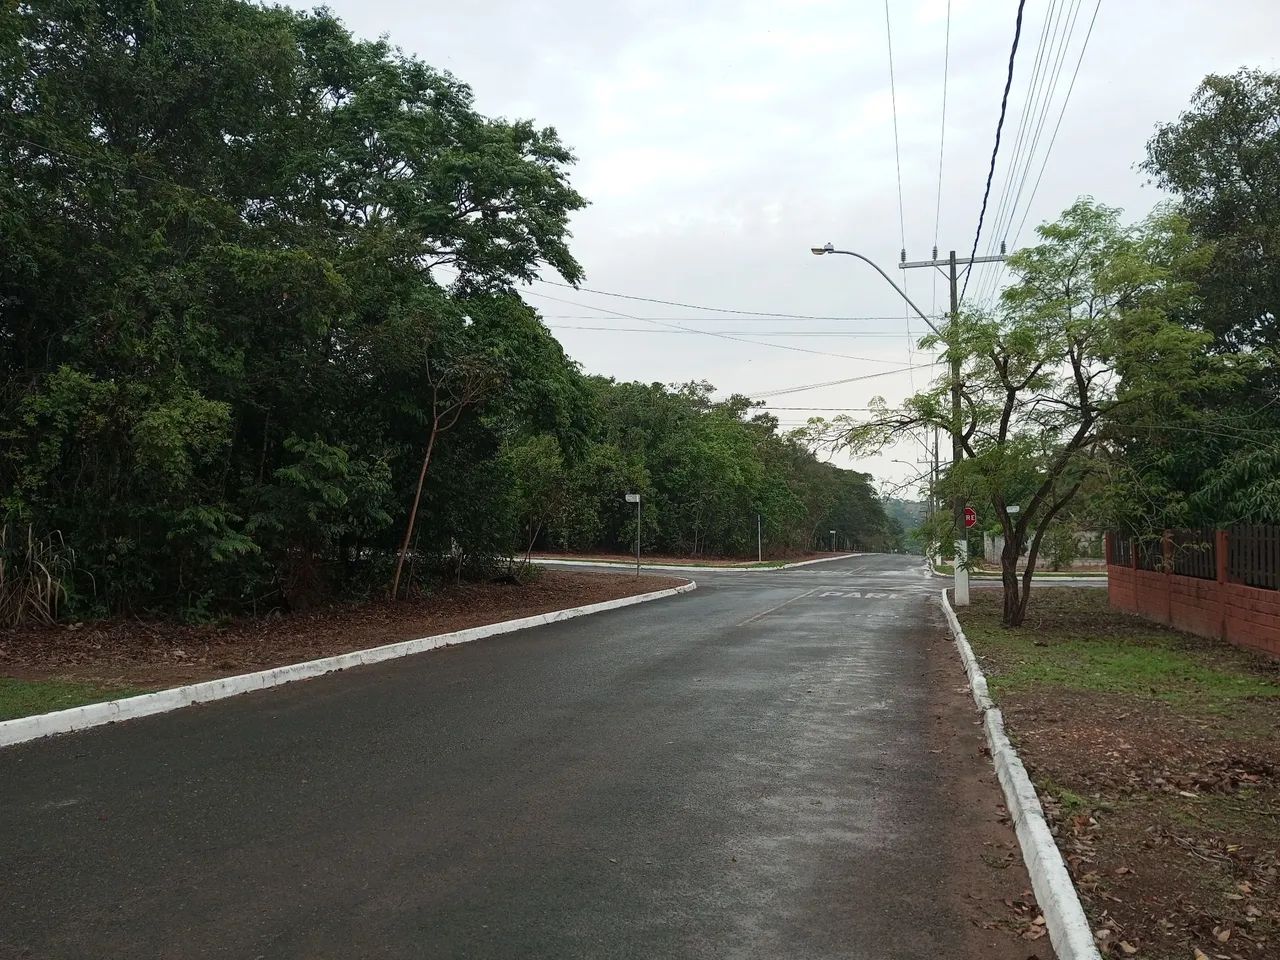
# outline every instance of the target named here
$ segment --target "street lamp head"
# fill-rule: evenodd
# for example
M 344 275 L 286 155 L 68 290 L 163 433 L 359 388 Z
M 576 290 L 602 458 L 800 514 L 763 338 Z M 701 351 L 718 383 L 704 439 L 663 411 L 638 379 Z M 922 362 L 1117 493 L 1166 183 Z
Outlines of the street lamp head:
M 815 255 L 821 255 L 835 251 L 832 242 L 827 242 L 823 247 L 812 247 L 811 252 Z

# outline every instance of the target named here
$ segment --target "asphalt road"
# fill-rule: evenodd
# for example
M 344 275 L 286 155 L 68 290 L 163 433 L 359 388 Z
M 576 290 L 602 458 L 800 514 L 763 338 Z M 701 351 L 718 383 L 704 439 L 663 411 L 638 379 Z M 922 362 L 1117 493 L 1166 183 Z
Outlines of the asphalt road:
M 694 593 L 150 718 L 0 750 L 0 957 L 438 958 L 963 957 L 966 920 L 953 911 L 957 844 L 967 813 L 943 784 L 936 691 L 962 682 L 937 663 L 936 592 L 917 557 L 867 556 L 793 570 L 698 574 Z

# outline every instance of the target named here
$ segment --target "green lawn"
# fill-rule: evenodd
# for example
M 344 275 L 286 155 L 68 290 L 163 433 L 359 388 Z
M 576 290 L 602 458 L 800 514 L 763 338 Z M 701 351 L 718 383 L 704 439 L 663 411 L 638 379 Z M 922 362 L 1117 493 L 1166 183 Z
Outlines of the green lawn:
M 1094 577 L 1105 578 L 1105 571 L 1074 572 L 1068 571 L 1056 571 L 1037 569 L 1034 574 L 1034 579 L 1069 578 Z M 1001 572 L 995 568 L 980 568 L 972 572 L 971 577 L 975 579 L 997 579 L 1001 578 Z M 954 566 L 950 563 L 935 563 L 934 568 L 935 572 L 949 576 L 954 574 Z M 1019 571 L 1018 576 L 1022 577 L 1022 571 Z
M 1044 687 L 1125 694 L 1141 699 L 1155 699 L 1194 713 L 1230 713 L 1238 702 L 1280 701 L 1280 669 L 1258 657 L 1225 644 L 1194 637 L 1109 609 L 1105 591 L 1077 588 L 1044 588 L 1033 593 L 1027 619 L 1021 628 L 1007 629 L 1000 624 L 999 594 L 975 595 L 973 606 L 961 612 L 962 625 L 976 652 L 990 663 L 988 682 L 994 694 Z
M 5 720 L 44 713 L 85 704 L 134 695 L 145 691 L 133 688 L 88 682 L 53 680 L 41 680 L 31 681 L 0 677 L 0 720 Z
M 1009 630 L 1000 625 L 1001 591 L 974 591 L 973 603 L 958 615 L 1043 804 L 1093 926 L 1122 930 L 1136 960 L 1245 955 L 1239 947 L 1226 953 L 1214 948 L 1230 939 L 1270 946 L 1280 940 L 1280 912 L 1274 912 L 1274 844 L 1280 836 L 1280 773 L 1276 719 L 1280 705 L 1280 663 L 1221 642 L 1181 633 L 1108 607 L 1106 590 L 1045 585 L 1033 591 L 1024 626 Z

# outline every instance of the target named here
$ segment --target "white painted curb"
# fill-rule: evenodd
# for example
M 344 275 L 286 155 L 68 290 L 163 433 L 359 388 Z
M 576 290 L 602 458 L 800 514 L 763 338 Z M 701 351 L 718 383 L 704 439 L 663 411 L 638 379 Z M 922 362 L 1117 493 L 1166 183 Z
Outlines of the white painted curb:
M 986 680 L 944 591 L 941 595 L 941 604 L 961 654 L 975 702 L 983 714 L 984 727 L 993 763 L 1003 790 L 1038 904 L 1048 927 L 1050 940 L 1059 960 L 1102 960 L 1075 888 L 1046 821 L 1034 787 L 1016 751 L 1005 734 L 1002 715 L 989 698 Z
M 697 589 L 696 581 L 681 586 L 417 639 L 399 642 L 260 671 L 177 687 L 145 694 L 0 722 L 0 748 L 55 734 L 66 733 L 123 720 L 143 717 L 314 677 L 331 672 L 408 656 L 431 650 L 682 594 Z
M 641 568 L 645 570 L 660 571 L 695 572 L 726 572 L 753 573 L 770 572 L 858 557 L 864 554 L 850 553 L 769 567 L 755 566 L 729 566 L 648 564 L 642 562 Z M 575 560 L 552 558 L 533 558 L 529 561 L 536 565 L 552 565 L 578 567 L 614 567 L 624 569 L 634 569 L 636 564 L 613 560 Z

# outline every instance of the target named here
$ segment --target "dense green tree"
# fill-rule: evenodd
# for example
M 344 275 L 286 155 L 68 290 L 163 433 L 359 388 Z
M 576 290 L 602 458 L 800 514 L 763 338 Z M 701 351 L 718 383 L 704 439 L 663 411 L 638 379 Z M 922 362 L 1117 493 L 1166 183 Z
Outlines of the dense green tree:
M 596 424 L 585 454 L 568 464 L 569 487 L 575 492 L 568 507 L 547 525 L 546 542 L 575 549 L 635 550 L 635 514 L 624 501 L 625 492 L 640 492 L 644 503 L 641 534 L 644 548 L 687 556 L 750 556 L 756 552 L 758 516 L 765 547 L 773 554 L 801 551 L 828 544 L 830 529 L 838 529 L 839 539 L 865 549 L 885 549 L 895 537 L 867 475 L 820 462 L 799 439 L 778 434 L 775 418 L 760 413 L 747 397 L 737 396 L 716 402 L 710 384 L 692 383 L 673 388 L 658 384 L 620 383 L 596 376 L 589 380 Z
M 1005 624 L 1018 626 L 1025 616 L 1038 555 L 1047 534 L 1093 474 L 1104 468 L 1117 444 L 1132 437 L 1136 424 L 1183 401 L 1187 389 L 1210 388 L 1225 378 L 1218 366 L 1201 360 L 1208 337 L 1170 319 L 1192 293 L 1182 278 L 1186 261 L 1199 255 L 1178 216 L 1158 213 L 1134 228 L 1121 225 L 1120 211 L 1083 200 L 1070 207 L 1057 222 L 1038 227 L 1039 243 L 1015 253 L 1007 261 L 1016 278 L 992 314 L 961 314 L 946 331 L 945 353 L 961 358 L 963 411 L 959 427 L 966 458 L 943 479 L 943 497 L 961 494 L 970 504 L 988 503 L 1005 539 L 1002 564 Z M 923 426 L 952 430 L 949 380 L 945 378 L 893 410 L 881 404 L 870 422 L 844 424 L 844 438 L 857 450 L 873 450 Z M 1025 551 L 1027 562 L 1021 579 L 1016 568 Z
M 754 549 L 757 513 L 775 550 L 804 550 L 827 528 L 867 546 L 891 536 L 865 476 L 821 464 L 742 396 L 718 403 L 705 383 L 675 388 L 585 378 L 513 288 L 548 268 L 573 283 L 582 273 L 568 248 L 568 217 L 586 203 L 567 180 L 573 158 L 552 129 L 478 115 L 468 87 L 381 42 L 356 41 L 333 16 L 226 0 L 34 0 L 4 6 L 0 33 L 0 544 L 38 544 L 44 567 L 61 571 L 59 589 L 42 593 L 76 614 L 150 610 L 205 618 L 229 611 L 304 606 L 339 593 L 420 591 L 432 575 L 488 575 L 536 540 L 579 548 L 633 548 L 635 532 L 624 492 L 643 494 L 645 546 L 688 553 L 746 553 Z
M 0 274 L 0 507 L 8 520 L 61 534 L 97 589 L 77 599 L 107 609 L 188 609 L 299 602 L 383 559 L 411 509 L 431 426 L 430 372 L 466 362 L 483 365 L 495 389 L 462 411 L 433 463 L 414 540 L 420 555 L 479 556 L 508 543 L 510 520 L 501 509 L 462 516 L 442 495 L 494 456 L 502 437 L 517 427 L 577 434 L 578 374 L 534 314 L 504 289 L 547 265 L 572 281 L 581 273 L 566 246 L 568 215 L 584 203 L 565 178 L 571 158 L 552 130 L 479 116 L 466 86 L 381 43 L 356 42 L 328 13 L 305 14 L 228 0 L 176 0 L 159 5 L 131 0 L 36 0 L 7 8 L 0 23 Z
M 1242 375 L 1230 383 L 1187 392 L 1181 403 L 1146 419 L 1143 432 L 1123 447 L 1124 459 L 1116 468 L 1115 519 L 1144 533 L 1166 526 L 1280 522 L 1280 331 L 1280 153 L 1280 74 L 1245 69 L 1226 76 L 1210 75 L 1194 93 L 1189 109 L 1175 121 L 1161 126 L 1149 143 L 1144 168 L 1158 185 L 1171 192 L 1204 256 L 1186 261 L 1184 279 L 1195 291 L 1172 316 L 1186 327 L 1211 334 L 1210 351 L 1235 360 Z

